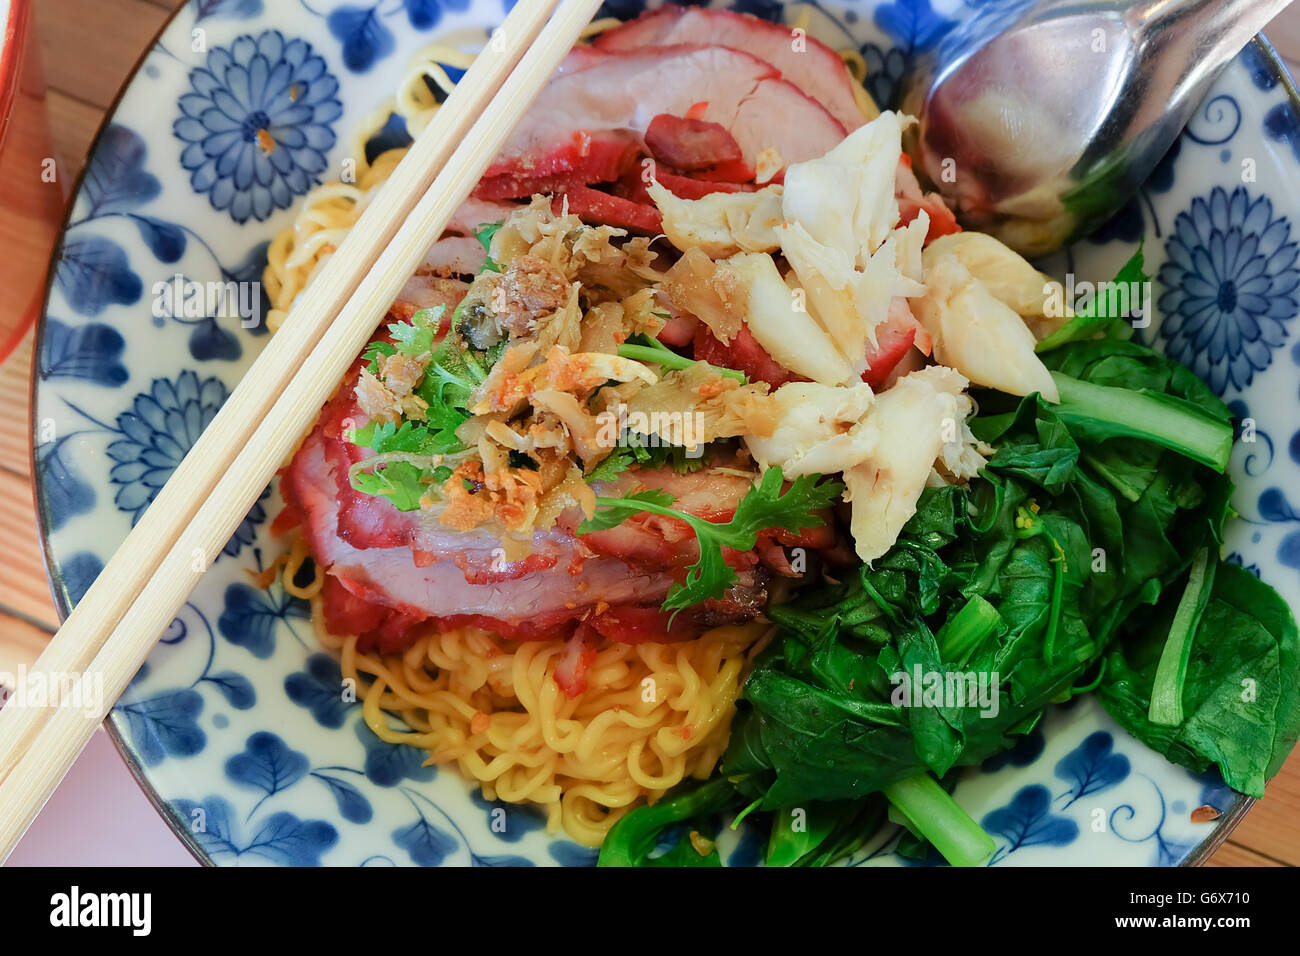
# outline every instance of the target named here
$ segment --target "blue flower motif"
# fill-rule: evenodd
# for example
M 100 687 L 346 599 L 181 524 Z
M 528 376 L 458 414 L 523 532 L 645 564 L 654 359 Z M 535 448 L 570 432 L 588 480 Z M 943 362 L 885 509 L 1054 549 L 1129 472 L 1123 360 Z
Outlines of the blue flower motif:
M 341 815 L 350 822 L 361 824 L 369 822 L 373 817 L 373 809 L 370 803 L 354 785 L 340 778 L 318 771 L 313 771 L 311 775 L 325 784 L 334 798 Z M 348 768 L 325 768 L 338 770 Z
M 1014 747 L 986 759 L 980 767 L 986 773 L 995 772 L 1009 765 L 1017 767 L 1029 766 L 1038 758 L 1045 748 L 1045 738 L 1040 725 L 1018 740 Z
M 1262 575 L 1258 564 L 1252 563 L 1248 564 L 1240 553 L 1235 551 L 1228 554 L 1223 560 L 1225 564 L 1234 564 L 1248 571 L 1258 578 Z
M 54 531 L 60 528 L 72 517 L 92 511 L 96 501 L 95 489 L 81 479 L 77 472 L 63 456 L 69 435 L 54 442 L 39 444 L 36 454 L 36 466 L 41 475 L 39 486 L 44 517 L 49 530 Z
M 1296 159 L 1300 161 L 1300 116 L 1295 105 L 1289 99 L 1271 108 L 1264 118 L 1264 131 L 1268 137 L 1289 146 Z
M 263 0 L 192 0 L 196 13 L 196 23 L 208 18 L 231 18 L 246 19 L 262 13 L 263 7 Z
M 470 794 L 471 801 L 487 814 L 488 831 L 503 841 L 513 843 L 518 842 L 529 832 L 543 828 L 546 822 L 543 814 L 537 808 L 526 805 L 512 804 L 501 801 L 489 801 L 482 794 L 480 789 L 476 788 Z
M 213 684 L 231 706 L 238 710 L 244 710 L 251 709 L 256 702 L 256 693 L 250 681 L 244 676 L 232 671 L 225 671 L 216 674 L 204 676 L 201 680 Z
M 1055 776 L 1071 784 L 1065 795 L 1070 798 L 1064 806 L 1068 807 L 1081 798 L 1110 788 L 1127 778 L 1130 772 L 1130 760 L 1122 754 L 1113 752 L 1113 736 L 1105 731 L 1096 731 L 1057 763 L 1054 770 Z
M 69 601 L 70 606 L 75 606 L 81 599 L 103 569 L 103 564 L 96 554 L 88 552 L 77 552 L 61 562 L 60 570 Z
M 860 49 L 866 66 L 864 85 L 875 103 L 883 109 L 894 103 L 907 65 L 907 57 L 900 47 L 891 47 L 887 51 L 872 43 L 867 43 Z
M 1214 807 L 1222 814 L 1227 812 L 1237 800 L 1238 794 L 1224 783 L 1217 767 L 1213 766 L 1196 778 L 1204 784 L 1199 796 L 1200 805 Z
M 227 397 L 227 389 L 220 379 L 213 377 L 200 380 L 195 371 L 182 371 L 175 381 L 163 378 L 155 379 L 150 390 L 136 396 L 130 411 L 118 415 L 117 428 L 122 437 L 108 446 L 107 454 L 116 464 L 110 472 L 111 482 L 121 486 L 114 500 L 118 508 L 131 513 L 134 524 L 215 415 Z
M 409 147 L 413 142 L 404 120 L 398 113 L 390 113 L 383 127 L 373 134 L 365 144 L 366 163 L 372 163 L 381 155 L 388 150 Z
M 1009 804 L 991 812 L 982 819 L 981 826 L 990 833 L 1004 837 L 1008 842 L 995 853 L 990 865 L 1023 847 L 1040 845 L 1064 846 L 1074 841 L 1079 835 L 1078 825 L 1071 819 L 1051 813 L 1051 797 L 1047 787 L 1040 785 L 1031 785 L 1020 789 Z
M 228 779 L 243 786 L 260 790 L 268 797 L 280 792 L 295 783 L 308 772 L 309 762 L 306 756 L 288 746 L 280 736 L 267 731 L 261 731 L 251 735 L 246 742 L 244 751 L 229 758 L 225 765 L 225 774 Z
M 288 812 L 278 812 L 265 819 L 247 842 L 241 838 L 236 813 L 230 803 L 221 796 L 210 796 L 201 803 L 184 799 L 171 802 L 172 809 L 188 826 L 194 842 L 211 857 L 231 856 L 237 858 L 248 854 L 261 857 L 281 866 L 320 866 L 320 855 L 338 843 L 338 831 L 324 820 L 301 820 Z
M 553 840 L 548 846 L 548 853 L 556 862 L 565 867 L 596 867 L 599 856 L 599 851 L 567 840 Z
M 214 209 L 228 212 L 238 224 L 250 219 L 265 220 L 276 209 L 289 208 L 294 198 L 316 185 L 327 166 L 326 155 L 337 140 L 332 124 L 342 113 L 338 82 L 309 44 L 301 39 L 286 40 L 278 30 L 267 30 L 256 37 L 243 35 L 228 47 L 215 47 L 209 52 L 205 65 L 190 72 L 191 91 L 178 100 L 182 115 L 173 124 L 174 134 L 186 145 L 180 158 L 195 192 L 207 195 Z
M 306 663 L 306 670 L 292 673 L 284 680 L 285 692 L 293 702 L 308 709 L 319 724 L 327 728 L 338 728 L 342 726 L 352 705 L 344 699 L 342 674 L 337 660 L 330 655 L 317 653 L 310 656 Z M 227 601 L 229 607 L 229 591 Z
M 427 751 L 406 744 L 391 744 L 381 739 L 371 731 L 364 721 L 359 721 L 356 726 L 356 733 L 366 750 L 364 771 L 368 779 L 377 786 L 394 787 L 406 779 L 424 782 L 434 779 L 438 767 L 424 764 L 428 757 Z
M 1291 238 L 1291 225 L 1285 217 L 1274 217 L 1272 201 L 1262 196 L 1252 200 L 1244 186 L 1235 188 L 1230 195 L 1221 187 L 1215 187 L 1208 197 L 1195 198 L 1190 209 L 1179 214 L 1165 250 L 1168 258 L 1157 276 L 1164 289 L 1158 302 L 1163 318 L 1160 333 L 1169 356 L 1188 366 L 1220 395 L 1229 387 L 1243 390 L 1271 361 L 1273 351 L 1285 342 L 1288 323 L 1300 307 L 1295 291 L 1300 282 L 1296 263 L 1299 247 Z
M 125 252 L 114 241 L 96 236 L 90 237 L 65 239 L 54 270 L 55 283 L 71 308 L 84 315 L 94 317 L 113 305 L 132 305 L 141 299 L 144 285 L 138 274 L 130 268 Z
M 895 0 L 875 8 L 874 19 L 876 26 L 896 41 L 909 56 L 925 52 L 932 48 L 956 25 L 956 21 L 951 20 L 934 10 L 929 0 Z
M 413 824 L 393 831 L 392 839 L 400 847 L 406 850 L 414 863 L 423 867 L 433 867 L 440 866 L 450 854 L 459 848 L 459 842 L 451 835 L 431 823 L 421 814 Z
M 158 764 L 167 756 L 191 756 L 200 752 L 206 744 L 206 736 L 196 719 L 203 709 L 202 696 L 190 688 L 166 692 L 150 699 L 117 705 L 118 710 L 126 716 L 132 740 L 144 765 L 151 766 Z
M 225 590 L 223 610 L 217 621 L 218 631 L 233 644 L 247 648 L 256 658 L 266 659 L 274 652 L 276 628 L 281 621 L 288 622 L 292 618 L 310 620 L 310 611 L 307 602 L 284 593 L 277 599 L 270 594 L 242 582 L 233 582 Z
M 1269 91 L 1278 83 L 1277 69 L 1267 60 L 1259 46 L 1253 42 L 1247 44 L 1240 54 L 1239 59 L 1249 73 L 1252 81 L 1261 91 Z
M 750 867 L 757 867 L 762 861 L 764 846 L 766 841 L 763 832 L 756 826 L 747 823 L 742 828 L 740 841 L 728 857 L 726 865 L 733 868 Z
M 377 7 L 364 8 L 344 6 L 332 11 L 326 20 L 330 31 L 342 44 L 343 61 L 346 67 L 353 72 L 366 72 L 378 61 L 393 52 L 395 45 L 394 37 L 381 20 Z
M 157 197 L 162 190 L 158 178 L 144 169 L 148 151 L 143 138 L 133 130 L 119 124 L 111 124 L 105 130 L 87 166 L 81 194 L 88 206 L 85 219 L 90 219 L 112 214 L 128 213 L 136 207 Z

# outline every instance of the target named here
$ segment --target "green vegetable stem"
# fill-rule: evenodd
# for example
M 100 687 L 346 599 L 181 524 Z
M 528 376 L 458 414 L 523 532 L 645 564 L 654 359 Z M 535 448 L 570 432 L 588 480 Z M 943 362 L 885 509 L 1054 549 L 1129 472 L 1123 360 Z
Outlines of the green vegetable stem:
M 914 829 L 937 849 L 951 865 L 966 867 L 984 865 L 996 851 L 994 841 L 929 774 L 919 774 L 884 787 L 883 792 L 893 806 L 903 813 Z

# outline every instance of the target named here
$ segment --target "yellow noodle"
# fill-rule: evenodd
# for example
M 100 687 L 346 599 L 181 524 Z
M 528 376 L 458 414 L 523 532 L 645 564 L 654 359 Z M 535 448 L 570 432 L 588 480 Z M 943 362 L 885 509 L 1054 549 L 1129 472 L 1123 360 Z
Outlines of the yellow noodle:
M 478 783 L 487 799 L 538 805 L 545 811 L 551 833 L 562 829 L 584 845 L 598 846 L 610 827 L 632 807 L 658 798 L 687 778 L 709 777 L 722 755 L 750 649 L 765 636 L 766 625 L 720 626 L 694 640 L 671 644 L 600 644 L 586 675 L 588 688 L 571 698 L 556 684 L 556 670 L 568 653 L 564 641 L 515 642 L 476 628 L 462 628 L 422 637 L 400 654 L 382 655 L 358 651 L 356 636 L 331 636 L 323 625 L 319 575 L 310 588 L 314 623 L 323 645 L 338 652 L 343 676 L 355 686 L 367 725 L 384 741 L 414 745 L 429 752 L 428 762 L 455 765 L 466 778 Z M 297 540 L 283 571 L 287 583 L 302 565 L 306 551 Z M 406 728 L 394 727 L 389 715 L 399 716 Z

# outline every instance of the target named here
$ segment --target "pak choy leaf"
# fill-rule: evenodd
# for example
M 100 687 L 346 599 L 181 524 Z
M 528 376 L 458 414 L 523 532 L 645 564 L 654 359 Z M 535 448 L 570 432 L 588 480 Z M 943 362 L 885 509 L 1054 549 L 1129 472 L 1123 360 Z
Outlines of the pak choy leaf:
M 1035 351 L 1040 353 L 1047 352 L 1069 343 L 1093 337 L 1108 330 L 1116 323 L 1127 317 L 1127 313 L 1134 311 L 1133 290 L 1142 290 L 1138 295 L 1145 295 L 1152 277 L 1145 272 L 1143 250 L 1141 245 L 1136 253 L 1125 263 L 1112 282 L 1101 284 L 1091 302 L 1060 328 L 1037 344 Z M 1149 313 L 1154 304 L 1148 301 L 1141 303 L 1145 315 Z M 1130 305 L 1127 310 L 1120 305 L 1121 300 Z
M 1300 736 L 1300 645 L 1295 618 L 1282 596 L 1241 566 L 1220 563 L 1215 574 L 1210 594 L 1192 641 L 1181 697 L 1183 719 L 1174 727 L 1150 721 L 1151 696 L 1167 634 L 1182 596 L 1171 593 L 1157 610 L 1130 619 L 1110 653 L 1098 693 L 1105 708 L 1124 728 L 1155 751 L 1199 774 L 1216 764 L 1228 786 L 1255 797 L 1263 797 L 1265 782 L 1276 774 Z
M 745 801 L 730 781 L 722 777 L 716 777 L 706 783 L 681 789 L 654 804 L 638 808 L 618 821 L 602 841 L 597 865 L 603 867 L 626 867 L 664 865 L 651 858 L 663 831 L 676 824 L 703 826 L 712 815 L 737 807 Z M 696 865 L 717 865 L 704 856 L 694 853 L 698 862 L 692 860 L 689 854 L 681 852 L 670 863 L 692 862 Z M 675 849 L 683 850 L 679 841 Z
M 1187 583 L 1178 605 L 1157 667 L 1152 690 L 1148 718 L 1152 723 L 1173 726 L 1181 724 L 1184 718 L 1182 703 L 1183 690 L 1194 637 L 1212 590 L 1217 566 L 1217 558 L 1211 559 L 1209 547 L 1203 547 L 1197 553 L 1189 570 Z

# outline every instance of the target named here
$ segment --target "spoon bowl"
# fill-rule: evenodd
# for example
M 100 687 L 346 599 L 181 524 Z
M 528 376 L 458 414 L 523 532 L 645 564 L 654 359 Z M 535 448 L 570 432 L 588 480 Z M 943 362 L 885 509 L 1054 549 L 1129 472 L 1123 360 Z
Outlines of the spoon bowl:
M 1090 232 L 1112 216 L 1142 183 L 1175 140 L 1225 64 L 1291 0 L 1020 0 L 989 8 L 949 34 L 913 72 L 904 91 L 903 108 L 921 121 L 909 144 L 915 166 L 947 200 L 965 226 L 992 234 L 1026 256 L 1043 256 Z

